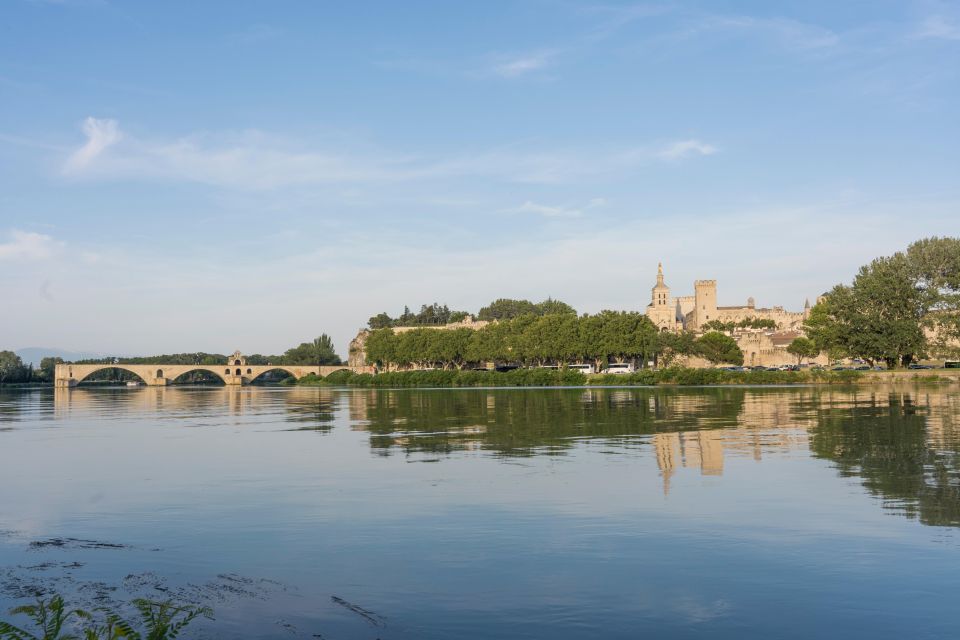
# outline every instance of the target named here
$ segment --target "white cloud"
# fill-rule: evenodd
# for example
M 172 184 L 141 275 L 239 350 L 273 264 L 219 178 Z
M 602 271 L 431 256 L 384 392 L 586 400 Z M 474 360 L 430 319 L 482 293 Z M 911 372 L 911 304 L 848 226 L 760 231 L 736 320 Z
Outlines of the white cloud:
M 692 156 L 706 156 L 715 154 L 718 150 L 715 146 L 705 143 L 697 139 L 688 139 L 671 143 L 659 150 L 656 154 L 660 159 L 671 161 L 677 161 Z
M 88 141 L 72 154 L 63 167 L 64 174 L 75 179 L 143 179 L 198 183 L 244 191 L 277 189 L 287 187 L 395 183 L 463 177 L 475 177 L 513 183 L 557 184 L 590 176 L 609 176 L 660 160 L 674 160 L 689 154 L 709 155 L 717 150 L 697 140 L 682 141 L 667 149 L 643 147 L 627 150 L 582 149 L 572 150 L 543 150 L 512 147 L 507 149 L 483 150 L 446 157 L 425 157 L 376 149 L 342 150 L 312 149 L 256 131 L 238 133 L 193 135 L 170 140 L 142 140 L 123 135 L 116 121 L 88 118 L 85 127 L 88 133 Z
M 42 260 L 52 257 L 64 244 L 56 241 L 50 236 L 33 232 L 27 232 L 19 230 L 14 230 L 9 233 L 10 241 L 0 244 L 0 260 Z
M 916 38 L 927 39 L 935 39 L 960 40 L 960 25 L 941 16 L 937 15 L 926 18 L 920 25 L 913 35 Z
M 524 55 L 519 57 L 503 59 L 493 66 L 492 71 L 497 75 L 507 78 L 514 78 L 522 76 L 544 69 L 557 54 L 557 51 L 542 51 Z
M 580 217 L 588 210 L 602 206 L 606 204 L 606 200 L 602 198 L 593 198 L 586 205 L 581 207 L 553 206 L 540 204 L 530 201 L 526 201 L 520 206 L 503 210 L 505 213 L 528 214 L 533 214 L 553 218 L 561 218 Z
M 99 119 L 88 116 L 82 126 L 83 131 L 87 138 L 86 143 L 69 157 L 64 167 L 64 171 L 68 173 L 76 172 L 85 168 L 108 148 L 121 140 L 122 136 L 117 121 L 110 119 Z

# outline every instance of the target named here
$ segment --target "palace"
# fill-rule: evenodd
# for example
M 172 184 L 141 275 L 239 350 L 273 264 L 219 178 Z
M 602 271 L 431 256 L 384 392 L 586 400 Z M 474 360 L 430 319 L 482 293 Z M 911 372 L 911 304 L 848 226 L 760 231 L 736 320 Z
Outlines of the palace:
M 715 320 L 725 323 L 767 319 L 775 322 L 778 330 L 799 330 L 810 311 L 810 304 L 808 299 L 802 312 L 787 312 L 781 305 L 770 308 L 757 308 L 754 299 L 749 297 L 745 306 L 717 306 L 717 280 L 698 280 L 694 282 L 694 296 L 671 297 L 669 287 L 665 284 L 662 263 L 658 267 L 656 286 L 652 288 L 651 301 L 646 308 L 646 314 L 654 324 L 663 331 L 702 331 L 705 325 Z

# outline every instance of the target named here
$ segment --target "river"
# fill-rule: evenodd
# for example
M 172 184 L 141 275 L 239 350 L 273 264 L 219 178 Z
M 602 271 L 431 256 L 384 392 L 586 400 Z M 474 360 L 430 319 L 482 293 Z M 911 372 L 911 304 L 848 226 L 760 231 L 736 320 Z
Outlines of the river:
M 132 597 L 169 598 L 212 606 L 215 619 L 196 622 L 182 638 L 551 638 L 956 638 L 960 561 L 960 395 L 941 387 L 863 388 L 813 387 L 746 388 L 369 390 L 269 387 L 82 388 L 0 392 L 0 621 L 25 622 L 3 614 L 37 594 L 61 593 L 77 607 L 124 606 Z

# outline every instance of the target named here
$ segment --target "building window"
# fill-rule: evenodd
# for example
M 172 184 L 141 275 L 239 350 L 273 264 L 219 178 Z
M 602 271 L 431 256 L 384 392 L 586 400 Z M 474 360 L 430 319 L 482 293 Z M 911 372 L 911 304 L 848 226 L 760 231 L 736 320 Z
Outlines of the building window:
M 242 375 L 241 374 L 241 369 L 237 368 L 235 374 L 238 376 Z

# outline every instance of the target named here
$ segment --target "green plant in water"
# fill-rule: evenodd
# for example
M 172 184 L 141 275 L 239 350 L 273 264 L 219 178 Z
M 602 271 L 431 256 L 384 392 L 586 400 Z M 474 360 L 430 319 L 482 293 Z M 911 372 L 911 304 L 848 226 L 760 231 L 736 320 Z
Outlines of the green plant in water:
M 64 633 L 64 628 L 72 618 L 82 619 L 86 620 L 91 618 L 91 614 L 81 609 L 67 610 L 62 596 L 56 595 L 48 601 L 38 599 L 37 604 L 33 605 L 24 605 L 11 609 L 10 615 L 26 615 L 30 617 L 38 628 L 41 635 L 36 635 L 0 620 L 0 637 L 4 640 L 79 640 L 79 636 L 71 633 Z
M 142 636 L 138 634 L 130 637 L 134 640 L 174 640 L 184 628 L 200 615 L 212 619 L 212 610 L 206 607 L 177 606 L 173 601 L 155 602 L 141 598 L 133 600 L 133 605 L 139 612 L 145 632 Z
M 104 624 L 91 626 L 83 630 L 82 640 L 175 640 L 182 630 L 200 615 L 212 619 L 212 610 L 206 607 L 180 606 L 171 601 L 156 602 L 140 598 L 132 601 L 140 616 L 142 632 L 137 630 L 117 614 L 105 609 L 97 609 L 104 617 Z M 23 614 L 32 618 L 41 635 L 36 635 L 0 620 L 0 640 L 81 640 L 81 636 L 63 630 L 73 617 L 79 620 L 92 620 L 93 616 L 87 611 L 80 609 L 67 610 L 63 598 L 57 594 L 48 601 L 38 600 L 37 605 L 24 605 L 10 610 L 11 615 Z

